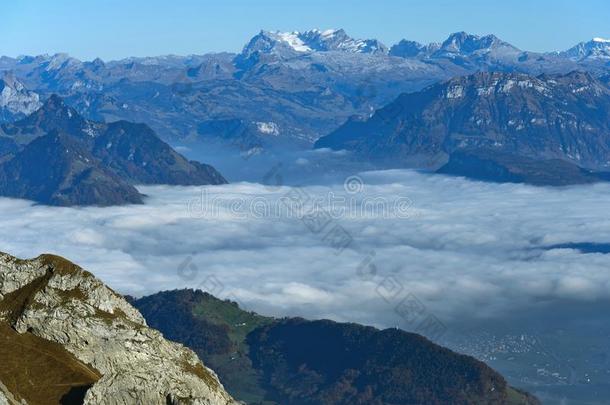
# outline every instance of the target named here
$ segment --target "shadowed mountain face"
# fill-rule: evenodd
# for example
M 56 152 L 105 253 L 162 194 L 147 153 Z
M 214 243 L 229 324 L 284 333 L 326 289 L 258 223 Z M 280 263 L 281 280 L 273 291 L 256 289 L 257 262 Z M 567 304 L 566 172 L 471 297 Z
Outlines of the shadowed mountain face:
M 68 135 L 54 131 L 49 134 L 35 139 L 13 158 L 0 166 L 0 191 L 5 196 L 28 199 L 51 205 L 65 206 L 78 205 L 96 205 L 105 206 L 129 203 L 142 203 L 142 198 L 136 189 L 106 167 L 88 151 L 84 144 Z
M 454 152 L 450 155 L 449 160 L 446 164 L 436 171 L 437 173 L 461 176 L 484 181 L 507 183 L 524 183 L 542 186 L 563 186 L 592 183 L 609 179 L 607 173 L 596 173 L 581 168 L 570 162 L 558 159 L 548 160 L 540 160 L 483 149 L 481 150 L 462 150 Z
M 227 183 L 223 177 L 211 166 L 187 160 L 159 138 L 148 126 L 121 121 L 108 124 L 86 120 L 56 96 L 51 96 L 40 109 L 29 116 L 15 123 L 2 125 L 0 135 L 0 193 L 1 195 L 24 198 L 51 205 L 99 205 L 103 206 L 130 203 L 142 203 L 142 198 L 132 184 L 206 185 Z
M 235 303 L 220 300 L 200 291 L 182 290 L 164 292 L 132 301 L 133 305 L 140 310 L 150 325 L 159 329 L 169 338 L 185 344 L 207 359 L 229 391 L 237 398 L 253 404 L 312 404 L 392 404 L 538 404 L 537 400 L 509 387 L 502 377 L 484 364 L 470 357 L 457 354 L 434 344 L 421 336 L 393 329 L 382 330 L 353 324 L 342 324 L 329 321 L 308 321 L 301 319 L 274 319 L 241 310 Z
M 352 120 L 316 143 L 318 148 L 346 149 L 373 160 L 392 160 L 418 167 L 438 168 L 455 151 L 485 149 L 488 156 L 494 153 L 521 156 L 525 158 L 544 160 L 560 159 L 582 167 L 602 170 L 609 165 L 610 147 L 610 88 L 587 73 L 574 72 L 566 75 L 543 75 L 534 77 L 522 74 L 484 73 L 455 78 L 445 83 L 434 85 L 420 92 L 402 95 L 387 106 L 379 110 L 368 120 Z

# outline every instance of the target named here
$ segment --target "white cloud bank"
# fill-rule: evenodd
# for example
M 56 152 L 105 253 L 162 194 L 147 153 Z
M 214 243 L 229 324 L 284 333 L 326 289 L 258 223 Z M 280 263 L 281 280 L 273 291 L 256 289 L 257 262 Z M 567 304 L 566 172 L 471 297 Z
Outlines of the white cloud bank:
M 610 298 L 610 255 L 584 254 L 569 249 L 543 250 L 539 247 L 569 242 L 610 242 L 609 185 L 605 184 L 559 189 L 479 183 L 461 179 L 396 170 L 361 174 L 365 182 L 362 196 L 383 197 L 387 202 L 406 197 L 413 202 L 411 218 L 397 216 L 352 215 L 333 220 L 351 234 L 355 242 L 339 255 L 324 238 L 324 232 L 312 233 L 299 219 L 232 214 L 231 204 L 216 200 L 218 215 L 199 218 L 189 213 L 188 203 L 202 194 L 199 187 L 145 187 L 140 189 L 150 196 L 146 205 L 114 208 L 54 208 L 39 206 L 20 200 L 0 199 L 0 250 L 22 257 L 32 257 L 44 252 L 58 253 L 85 267 L 120 292 L 141 295 L 172 288 L 203 287 L 223 297 L 235 298 L 248 308 L 272 315 L 295 315 L 353 321 L 382 326 L 405 325 L 393 309 L 404 296 L 414 297 L 445 323 L 476 316 L 491 316 L 559 298 L 589 301 Z M 263 199 L 272 203 L 288 192 L 287 186 L 277 191 L 260 184 L 241 183 L 206 188 L 208 197 L 222 197 L 223 201 Z M 307 195 L 324 197 L 330 190 L 336 195 L 347 195 L 342 185 L 305 187 Z M 371 279 L 356 271 L 362 263 L 374 265 L 378 273 Z

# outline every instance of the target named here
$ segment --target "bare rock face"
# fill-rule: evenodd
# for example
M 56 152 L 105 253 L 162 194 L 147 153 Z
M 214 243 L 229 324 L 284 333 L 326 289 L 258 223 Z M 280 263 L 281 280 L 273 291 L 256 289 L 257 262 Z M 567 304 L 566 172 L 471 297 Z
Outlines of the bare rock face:
M 42 104 L 39 95 L 26 89 L 23 84 L 10 73 L 6 73 L 0 81 L 0 122 L 22 118 L 38 109 Z
M 203 365 L 195 353 L 179 344 L 165 340 L 161 333 L 148 327 L 142 315 L 121 296 L 113 291 L 88 272 L 60 257 L 45 254 L 33 260 L 19 260 L 9 255 L 0 253 L 0 322 L 5 322 L 21 334 L 28 333 L 61 345 L 81 362 L 99 371 L 101 378 L 89 388 L 84 397 L 84 404 L 157 404 L 162 405 L 169 404 L 228 405 L 237 404 L 224 389 L 214 372 Z M 0 404 L 12 402 L 0 393 Z
M 0 405 L 9 405 L 18 404 L 18 403 L 12 396 L 6 387 L 1 383 L 0 384 Z

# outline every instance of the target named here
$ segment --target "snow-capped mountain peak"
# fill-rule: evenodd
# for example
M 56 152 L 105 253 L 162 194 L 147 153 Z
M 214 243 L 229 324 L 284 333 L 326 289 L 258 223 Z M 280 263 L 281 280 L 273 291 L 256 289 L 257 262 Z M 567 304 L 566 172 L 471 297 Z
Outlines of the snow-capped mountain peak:
M 581 61 L 587 59 L 595 60 L 598 59 L 610 59 L 610 40 L 598 37 L 597 37 L 587 42 L 582 42 L 562 53 L 561 54 L 575 61 Z
M 387 47 L 380 42 L 374 39 L 355 39 L 351 37 L 342 29 L 329 29 L 325 30 L 314 29 L 301 32 L 297 31 L 287 32 L 273 31 L 262 31 L 251 40 L 242 51 L 242 55 L 250 55 L 255 52 L 273 53 L 280 54 L 286 51 L 300 53 L 336 51 L 355 53 L 387 53 Z
M 341 51 L 355 53 L 387 53 L 387 47 L 375 39 L 355 39 L 351 37 L 342 29 L 330 29 L 323 31 L 316 29 L 301 33 L 301 37 L 306 44 L 316 51 Z
M 296 52 L 309 52 L 313 50 L 303 41 L 299 32 L 295 31 L 293 32 L 277 32 L 273 33 L 280 41 L 286 44 Z

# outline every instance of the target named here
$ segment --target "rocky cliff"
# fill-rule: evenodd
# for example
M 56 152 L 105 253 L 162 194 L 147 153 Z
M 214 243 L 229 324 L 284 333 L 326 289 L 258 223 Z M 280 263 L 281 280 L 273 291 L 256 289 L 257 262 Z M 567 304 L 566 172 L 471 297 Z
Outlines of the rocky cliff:
M 215 373 L 203 365 L 195 353 L 179 344 L 166 340 L 161 333 L 148 327 L 142 315 L 125 300 L 88 272 L 60 257 L 45 254 L 33 260 L 22 260 L 0 253 L 0 338 L 2 345 L 3 370 L 0 374 L 0 404 L 24 404 L 72 403 L 95 404 L 182 404 L 225 405 L 236 404 L 220 383 Z M 11 357 L 19 357 L 22 361 L 11 361 Z M 16 350 L 8 350 L 12 345 Z

